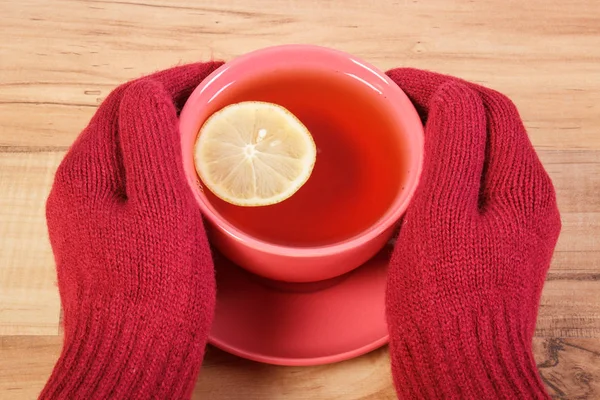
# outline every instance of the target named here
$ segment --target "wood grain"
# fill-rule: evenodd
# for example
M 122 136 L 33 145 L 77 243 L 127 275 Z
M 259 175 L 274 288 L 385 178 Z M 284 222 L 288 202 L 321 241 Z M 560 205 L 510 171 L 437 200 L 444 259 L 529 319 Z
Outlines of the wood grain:
M 57 290 L 53 259 L 47 235 L 44 213 L 45 200 L 49 191 L 55 170 L 63 153 L 43 153 L 21 152 L 19 153 L 1 153 L 0 159 L 0 241 L 2 248 L 0 252 L 0 335 L 21 334 L 57 334 L 60 305 Z
M 336 364 L 312 368 L 271 366 L 240 359 L 209 346 L 201 374 L 194 391 L 193 399 L 229 400 L 288 400 L 320 399 L 341 400 L 384 400 L 396 398 L 392 385 L 387 348 L 380 349 L 356 359 Z M 534 343 L 534 352 L 540 373 L 554 399 L 600 399 L 600 382 L 597 378 L 600 373 L 600 339 L 583 339 L 535 338 Z M 5 400 L 35 398 L 44 385 L 61 350 L 61 338 L 56 336 L 0 336 L 0 348 L 4 357 L 0 359 L 0 392 Z
M 311 43 L 339 48 L 366 59 L 382 69 L 403 66 L 430 69 L 482 83 L 509 95 L 519 108 L 531 138 L 555 184 L 564 225 L 543 294 L 537 326 L 536 355 L 544 380 L 556 399 L 600 399 L 600 87 L 600 2 L 591 0 L 555 1 L 445 0 L 343 0 L 239 0 L 194 2 L 182 0 L 30 0 L 18 2 L 0 1 L 0 133 L 0 399 L 34 398 L 41 388 L 60 349 L 59 323 L 60 305 L 56 287 L 53 260 L 46 233 L 44 205 L 55 170 L 67 149 L 109 92 L 121 82 L 183 62 L 212 59 L 228 59 L 261 47 L 285 43 Z M 314 368 L 287 368 L 266 366 L 244 361 L 211 348 L 194 398 L 227 399 L 395 399 L 389 375 L 387 350 L 383 349 L 349 362 Z

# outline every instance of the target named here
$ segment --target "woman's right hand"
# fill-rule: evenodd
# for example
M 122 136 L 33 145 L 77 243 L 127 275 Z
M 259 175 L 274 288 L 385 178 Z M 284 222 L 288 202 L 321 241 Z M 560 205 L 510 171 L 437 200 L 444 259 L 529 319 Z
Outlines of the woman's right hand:
M 549 398 L 537 371 L 531 348 L 541 291 L 561 226 L 553 185 L 530 142 L 516 108 L 508 98 L 494 91 L 447 76 L 411 69 L 395 69 L 387 73 L 411 99 L 417 108 L 425 125 L 425 161 L 420 185 L 406 213 L 393 254 L 389 272 L 386 302 L 391 344 L 392 369 L 399 398 L 410 399 L 512 399 Z

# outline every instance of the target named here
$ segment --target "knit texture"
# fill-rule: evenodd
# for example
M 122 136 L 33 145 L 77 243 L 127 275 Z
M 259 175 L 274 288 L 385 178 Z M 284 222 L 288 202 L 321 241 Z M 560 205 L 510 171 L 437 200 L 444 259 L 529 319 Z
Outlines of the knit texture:
M 215 304 L 214 269 L 200 213 L 184 175 L 181 157 L 177 110 L 196 86 L 220 64 L 214 62 L 178 67 L 124 84 L 111 93 L 71 148 L 58 169 L 47 204 L 47 220 L 51 244 L 55 256 L 59 288 L 64 314 L 64 348 L 40 399 L 112 399 L 189 398 L 199 371 Z
M 398 396 L 403 399 L 545 399 L 548 395 L 537 371 L 531 348 L 541 291 L 561 226 L 552 183 L 535 153 L 515 107 L 509 99 L 494 91 L 447 76 L 411 69 L 395 69 L 387 73 L 407 94 L 416 106 L 425 124 L 425 161 L 421 182 L 404 218 L 389 270 L 386 304 L 393 374 Z
M 548 398 L 530 350 L 541 290 L 561 226 L 552 184 L 533 149 L 514 105 L 504 95 L 451 77 L 410 69 L 396 69 L 387 73 L 411 98 L 425 123 L 425 160 L 422 180 L 406 214 L 391 261 L 386 298 L 393 377 L 400 399 L 485 399 Z M 184 177 L 180 151 L 177 112 L 192 91 L 219 63 L 183 65 L 122 85 L 109 95 L 61 163 L 47 204 L 47 224 L 56 262 L 60 294 L 64 312 L 64 348 L 40 399 L 189 399 L 200 366 L 215 305 L 214 271 L 209 248 L 198 207 Z

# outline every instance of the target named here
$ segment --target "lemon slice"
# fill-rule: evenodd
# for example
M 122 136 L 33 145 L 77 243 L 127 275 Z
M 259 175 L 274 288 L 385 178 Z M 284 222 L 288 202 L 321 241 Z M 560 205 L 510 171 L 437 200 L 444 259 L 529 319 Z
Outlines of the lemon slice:
M 279 203 L 290 197 L 301 188 L 311 175 L 316 159 L 316 146 L 308 129 L 287 109 L 276 104 L 254 101 L 249 101 L 229 105 L 210 116 L 200 129 L 194 151 L 194 159 L 197 172 L 203 183 L 218 197 L 230 203 L 241 206 L 263 206 Z

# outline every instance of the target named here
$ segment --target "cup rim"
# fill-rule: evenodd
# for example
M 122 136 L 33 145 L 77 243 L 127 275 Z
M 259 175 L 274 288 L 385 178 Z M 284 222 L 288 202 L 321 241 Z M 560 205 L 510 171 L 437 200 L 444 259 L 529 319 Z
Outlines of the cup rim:
M 180 114 L 180 128 L 182 156 L 186 178 L 204 217 L 236 241 L 249 248 L 274 255 L 287 256 L 292 254 L 296 258 L 306 258 L 330 256 L 367 244 L 389 229 L 402 216 L 415 193 L 422 172 L 424 153 L 424 130 L 417 112 L 410 100 L 397 84 L 384 73 L 370 64 L 348 53 L 338 50 L 320 46 L 301 44 L 289 44 L 267 47 L 247 53 L 223 64 L 203 80 L 194 90 L 185 104 Z M 220 88 L 210 86 L 225 74 L 234 74 L 243 69 L 243 77 L 264 74 L 265 62 L 270 68 L 303 67 L 350 75 L 379 92 L 390 107 L 389 114 L 395 123 L 403 127 L 402 131 L 407 135 L 406 142 L 410 143 L 410 152 L 414 154 L 403 188 L 396 196 L 386 212 L 372 225 L 356 235 L 339 242 L 318 246 L 297 247 L 270 243 L 252 236 L 237 228 L 217 212 L 203 194 L 203 186 L 195 169 L 192 150 L 200 128 L 206 118 L 199 117 L 197 110 L 207 105 L 230 84 Z M 344 71 L 347 67 L 352 71 Z

